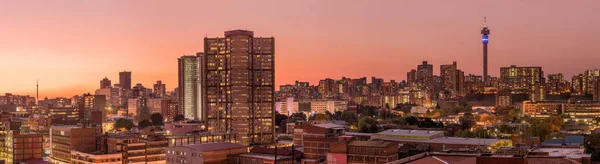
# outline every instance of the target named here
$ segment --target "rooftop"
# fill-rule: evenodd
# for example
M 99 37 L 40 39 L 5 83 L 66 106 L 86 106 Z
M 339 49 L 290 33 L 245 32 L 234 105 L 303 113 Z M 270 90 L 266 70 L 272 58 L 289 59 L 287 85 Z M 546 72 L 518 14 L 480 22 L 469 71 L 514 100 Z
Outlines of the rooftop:
M 368 133 L 352 132 L 345 132 L 344 135 L 353 136 L 373 136 L 376 135 L 372 133 Z
M 204 152 L 209 151 L 221 150 L 239 148 L 243 148 L 247 146 L 245 146 L 240 144 L 225 142 L 222 142 L 218 143 L 214 143 L 200 144 L 184 146 L 195 150 L 196 150 Z
M 380 138 L 381 140 L 390 141 L 408 141 L 408 142 L 412 141 L 416 141 L 424 143 L 435 143 L 456 144 L 477 145 L 481 145 L 490 146 L 494 143 L 501 141 L 504 141 L 504 139 L 492 139 L 472 138 L 468 138 L 448 137 L 439 137 L 441 138 L 436 138 L 428 140 L 407 139 L 399 138 Z M 507 140 L 505 141 L 509 141 L 511 140 Z
M 538 148 L 531 151 L 534 152 L 545 152 L 549 153 L 549 156 L 554 157 L 565 157 L 573 159 L 578 159 L 584 157 L 590 158 L 591 156 L 591 154 L 587 154 L 583 153 L 585 152 L 584 148 Z
M 345 125 L 341 125 L 332 123 L 323 123 L 321 124 L 314 124 L 314 126 L 316 126 L 328 129 L 343 129 L 347 127 Z
M 275 160 L 275 156 L 274 155 L 266 154 L 241 154 L 238 156 L 247 157 L 254 158 L 258 158 L 268 160 Z M 279 160 L 291 158 L 291 156 L 277 156 L 277 160 Z
M 443 135 L 444 132 L 442 131 L 435 131 L 417 130 L 413 130 L 395 129 L 391 129 L 377 133 L 377 135 L 387 135 L 406 136 L 422 136 L 429 137 L 441 134 Z
M 383 148 L 387 147 L 391 144 L 392 144 L 391 142 L 377 141 L 353 141 L 348 145 L 355 146 L 373 147 L 378 147 Z

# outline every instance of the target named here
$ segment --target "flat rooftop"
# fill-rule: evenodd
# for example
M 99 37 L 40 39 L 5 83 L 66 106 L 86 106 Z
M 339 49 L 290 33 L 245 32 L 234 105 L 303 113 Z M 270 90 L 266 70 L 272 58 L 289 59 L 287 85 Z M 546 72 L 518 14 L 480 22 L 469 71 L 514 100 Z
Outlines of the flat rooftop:
M 558 157 L 562 156 L 573 159 L 578 159 L 584 157 L 591 157 L 591 154 L 587 154 L 583 153 L 585 152 L 584 148 L 538 148 L 531 151 L 534 152 L 545 152 L 549 153 L 549 156 L 554 157 Z
M 491 146 L 491 144 L 501 141 L 506 140 L 504 139 L 492 139 L 472 138 L 468 138 L 448 137 L 439 137 L 441 138 L 436 138 L 428 140 L 409 139 L 399 138 L 379 138 L 380 140 L 389 141 L 397 141 L 412 142 L 431 143 L 450 144 L 454 144 L 475 145 L 482 145 Z
M 373 136 L 376 134 L 371 133 L 367 133 L 351 132 L 345 132 L 344 135 L 353 136 Z
M 254 154 L 240 154 L 239 156 L 252 158 L 256 158 L 268 160 L 275 160 L 275 155 L 265 154 L 258 154 L 252 153 Z M 291 158 L 290 156 L 277 156 L 277 160 L 279 160 Z
M 384 148 L 389 146 L 389 145 L 393 143 L 389 142 L 379 141 L 353 141 L 348 145 L 355 146 L 373 147 L 375 147 Z
M 229 149 L 240 148 L 246 147 L 246 146 L 239 144 L 227 142 L 222 142 L 218 143 L 212 143 L 202 144 L 190 145 L 184 146 L 195 150 L 206 152 L 207 151 L 212 151 Z
M 316 126 L 328 129 L 343 129 L 347 126 L 343 125 L 342 125 L 331 123 L 324 123 L 320 124 L 314 124 L 314 126 Z
M 395 129 L 391 129 L 387 130 L 377 133 L 377 135 L 383 135 L 402 136 L 412 136 L 429 137 L 441 134 L 443 135 L 444 132 L 442 131 L 435 131 L 417 130 L 413 130 Z

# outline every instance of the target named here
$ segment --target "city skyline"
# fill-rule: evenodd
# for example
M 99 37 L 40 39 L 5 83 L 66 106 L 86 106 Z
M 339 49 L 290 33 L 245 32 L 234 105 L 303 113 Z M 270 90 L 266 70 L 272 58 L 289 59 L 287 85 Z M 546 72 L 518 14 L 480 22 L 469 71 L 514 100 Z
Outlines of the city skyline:
M 190 8 L 205 3 L 173 6 L 168 4 L 149 3 L 146 9 L 136 7 L 124 1 L 119 9 L 103 2 L 69 3 L 69 10 L 59 12 L 61 3 L 41 5 L 21 4 L 10 2 L 0 2 L 0 10 L 8 14 L 0 14 L 2 20 L 17 20 L 13 22 L 0 22 L 0 35 L 7 39 L 0 40 L 0 69 L 7 70 L 5 79 L 11 79 L 1 83 L 0 92 L 35 96 L 35 80 L 40 79 L 40 98 L 61 96 L 68 97 L 78 94 L 92 92 L 98 88 L 97 82 L 106 76 L 115 84 L 118 80 L 118 72 L 125 70 L 132 72 L 132 84 L 141 83 L 150 87 L 156 80 L 162 80 L 171 92 L 177 85 L 177 66 L 175 60 L 182 55 L 192 55 L 202 51 L 204 37 L 221 36 L 222 31 L 237 29 L 256 31 L 258 36 L 278 37 L 276 86 L 292 83 L 296 80 L 309 82 L 314 85 L 320 80 L 328 77 L 337 78 L 344 76 L 353 78 L 374 76 L 390 80 L 406 80 L 406 73 L 424 60 L 434 65 L 434 74 L 439 75 L 439 66 L 457 61 L 461 70 L 468 74 L 482 75 L 480 30 L 483 25 L 483 16 L 488 17 L 488 27 L 494 31 L 489 47 L 489 71 L 491 76 L 498 76 L 500 67 L 516 66 L 541 66 L 546 74 L 563 73 L 567 79 L 588 69 L 598 69 L 594 62 L 600 60 L 600 48 L 593 46 L 598 40 L 592 36 L 600 25 L 594 21 L 593 12 L 597 10 L 598 1 L 582 1 L 578 4 L 556 1 L 552 3 L 532 2 L 476 2 L 458 1 L 451 5 L 432 5 L 429 10 L 418 11 L 428 2 L 397 2 L 338 4 L 334 2 L 308 2 L 295 7 L 288 3 L 275 1 L 249 5 L 271 7 L 282 14 L 274 15 L 262 12 L 251 13 L 246 17 L 231 18 L 226 16 L 211 18 L 202 15 L 210 12 L 210 8 L 200 13 L 189 12 Z M 205 19 L 232 19 L 235 21 L 217 22 L 205 28 Z M 244 8 L 245 2 L 230 5 L 234 8 Z M 115 15 L 103 14 L 106 10 L 114 11 Z M 303 7 L 310 8 L 309 12 L 301 12 Z M 255 18 L 255 21 L 247 21 L 243 18 Z M 506 14 L 506 9 L 512 9 L 512 13 Z M 355 26 L 351 25 L 354 21 L 361 22 Z M 43 26 L 47 30 L 34 30 Z M 130 9 L 133 14 L 123 14 Z M 272 23 L 274 27 L 262 25 Z M 381 16 L 388 19 L 375 19 Z M 69 31 L 71 27 L 78 30 Z

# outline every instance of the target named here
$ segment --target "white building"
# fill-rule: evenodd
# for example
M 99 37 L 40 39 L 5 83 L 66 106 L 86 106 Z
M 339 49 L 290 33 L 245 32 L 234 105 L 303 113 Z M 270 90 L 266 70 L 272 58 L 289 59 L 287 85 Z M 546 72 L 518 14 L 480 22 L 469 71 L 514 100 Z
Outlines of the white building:
M 323 114 L 327 111 L 331 112 L 329 113 L 334 113 L 337 111 L 343 111 L 347 109 L 348 103 L 347 101 L 343 101 L 325 100 L 318 100 L 314 101 L 311 101 L 311 111 L 315 113 Z
M 288 97 L 283 101 L 279 101 L 275 103 L 276 108 L 277 109 L 275 110 L 281 114 L 289 116 L 293 114 L 293 113 L 297 113 L 299 108 L 299 104 L 296 100 L 295 102 L 293 97 Z

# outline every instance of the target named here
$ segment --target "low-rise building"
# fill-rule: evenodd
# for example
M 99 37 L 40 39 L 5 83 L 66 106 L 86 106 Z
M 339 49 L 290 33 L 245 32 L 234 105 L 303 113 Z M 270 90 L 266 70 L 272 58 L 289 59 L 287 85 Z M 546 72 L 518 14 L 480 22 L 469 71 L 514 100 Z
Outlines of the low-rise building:
M 140 135 L 134 134 L 118 134 L 120 135 L 103 136 L 102 142 L 101 151 L 107 154 L 115 153 L 119 153 L 123 154 L 123 159 L 124 163 L 137 163 L 156 164 L 165 163 L 165 149 L 168 145 L 168 142 L 166 138 L 158 136 L 147 136 L 146 138 L 142 138 Z
M 5 134 L 5 136 L 3 144 L 4 144 L 0 151 L 0 154 L 6 163 L 17 163 L 22 162 L 26 160 L 37 159 L 42 159 L 43 155 L 43 134 L 29 133 L 22 132 L 18 130 L 10 130 L 5 127 L 5 131 L 1 131 L 0 134 Z
M 121 164 L 123 163 L 122 158 L 122 154 L 118 153 L 108 154 L 104 154 L 100 152 L 96 152 L 86 153 L 74 150 L 72 150 L 71 153 L 71 164 Z
M 172 146 L 178 146 L 193 145 L 197 144 L 210 143 L 227 142 L 236 143 L 237 139 L 236 134 L 230 133 L 207 132 L 198 132 L 196 133 L 190 133 L 178 135 L 173 135 L 167 136 L 169 147 Z
M 462 148 L 493 148 L 505 146 L 511 146 L 512 144 L 511 140 L 497 139 L 466 138 L 452 137 L 444 137 L 444 132 L 442 131 L 409 130 L 395 129 L 391 129 L 378 133 L 374 136 L 374 140 L 379 140 L 391 142 L 398 144 L 408 144 L 423 147 L 429 147 L 433 151 L 441 151 L 449 149 Z
M 71 150 L 76 150 L 84 152 L 92 152 L 98 149 L 96 142 L 97 137 L 99 137 L 100 133 L 100 129 L 94 128 L 87 128 L 76 126 L 52 126 L 50 131 L 51 141 L 51 162 L 59 164 L 67 164 L 71 163 Z
M 343 142 L 332 143 L 330 151 L 327 155 L 327 164 L 343 164 L 347 163 L 362 164 L 370 163 L 377 164 L 383 164 L 394 161 L 398 160 L 398 145 L 391 142 L 379 141 L 355 141 L 347 142 L 341 141 Z
M 319 163 L 325 161 L 326 155 L 329 151 L 330 145 L 328 144 L 338 141 L 338 137 L 344 134 L 344 133 L 348 126 L 340 125 L 332 123 L 319 124 L 315 124 L 303 123 L 305 124 L 296 125 L 294 128 L 294 145 L 304 145 L 304 155 L 305 159 L 303 159 L 304 163 Z
M 227 163 L 229 156 L 243 154 L 248 152 L 248 147 L 240 144 L 224 142 L 218 143 L 212 143 L 191 145 L 181 146 L 168 147 L 166 150 L 166 164 L 190 164 L 194 163 L 215 164 Z

